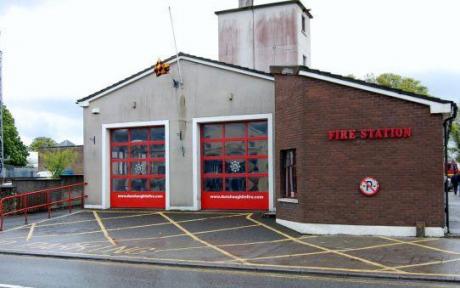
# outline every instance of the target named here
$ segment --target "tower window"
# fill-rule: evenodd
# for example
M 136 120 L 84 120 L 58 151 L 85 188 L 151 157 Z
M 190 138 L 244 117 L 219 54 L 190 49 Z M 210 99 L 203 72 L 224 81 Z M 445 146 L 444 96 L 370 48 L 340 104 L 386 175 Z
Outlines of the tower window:
M 306 32 L 306 19 L 304 15 L 302 15 L 302 20 L 301 18 L 302 22 L 302 32 Z

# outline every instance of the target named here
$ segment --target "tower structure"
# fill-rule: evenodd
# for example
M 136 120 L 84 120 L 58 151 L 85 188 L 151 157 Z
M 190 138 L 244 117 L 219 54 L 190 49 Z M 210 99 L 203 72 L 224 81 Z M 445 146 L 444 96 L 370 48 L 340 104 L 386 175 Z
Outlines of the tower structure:
M 311 47 L 310 20 L 312 16 L 309 10 L 300 1 L 296 0 L 257 5 L 253 5 L 253 1 L 239 0 L 239 8 L 215 12 L 218 17 L 219 41 L 219 61 L 267 72 L 271 71 L 269 67 L 275 65 L 298 65 L 311 66 Z

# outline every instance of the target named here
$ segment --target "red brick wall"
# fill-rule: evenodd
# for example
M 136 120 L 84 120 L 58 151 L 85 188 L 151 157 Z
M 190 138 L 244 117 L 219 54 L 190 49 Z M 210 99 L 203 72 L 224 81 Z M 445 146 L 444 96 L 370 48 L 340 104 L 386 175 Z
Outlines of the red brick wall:
M 309 223 L 408 226 L 415 226 L 416 221 L 424 221 L 428 227 L 444 227 L 443 192 L 443 132 L 441 115 L 431 114 L 428 106 L 414 103 L 306 77 L 276 75 L 276 131 L 275 155 L 279 161 L 280 149 L 297 148 L 298 198 L 299 204 L 277 203 L 277 217 L 281 219 Z M 411 127 L 413 133 L 412 137 L 403 139 L 364 140 L 358 139 L 351 141 L 329 141 L 327 132 L 330 130 L 345 129 L 388 128 L 391 127 Z M 382 186 L 380 192 L 374 197 L 363 196 L 359 191 L 359 183 L 365 176 L 374 176 Z M 277 160 L 276 175 L 276 189 L 279 197 L 279 182 L 280 168 Z

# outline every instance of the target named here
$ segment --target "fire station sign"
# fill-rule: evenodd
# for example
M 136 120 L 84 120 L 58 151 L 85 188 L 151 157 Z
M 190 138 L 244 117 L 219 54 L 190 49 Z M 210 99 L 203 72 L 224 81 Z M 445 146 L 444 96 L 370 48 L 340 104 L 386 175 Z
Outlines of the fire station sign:
M 374 196 L 379 190 L 380 186 L 378 182 L 375 178 L 369 177 L 365 177 L 360 183 L 360 192 L 366 196 Z
M 328 131 L 328 139 L 332 141 L 335 140 L 343 140 L 366 139 L 373 139 L 377 140 L 391 138 L 408 138 L 412 136 L 412 128 L 379 128 L 377 129 L 363 129 L 359 130 L 355 129 L 344 129 L 334 130 Z

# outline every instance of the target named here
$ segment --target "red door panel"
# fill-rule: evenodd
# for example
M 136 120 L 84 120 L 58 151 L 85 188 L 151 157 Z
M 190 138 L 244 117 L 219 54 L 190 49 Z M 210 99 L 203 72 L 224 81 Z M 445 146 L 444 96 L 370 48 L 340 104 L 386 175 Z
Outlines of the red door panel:
M 202 209 L 256 210 L 268 210 L 269 184 L 268 175 L 268 148 L 267 121 L 253 121 L 202 124 L 201 129 L 201 178 L 202 182 L 201 201 Z
M 165 208 L 165 183 L 166 179 L 165 158 L 165 133 L 163 125 L 156 127 L 151 127 L 112 129 L 111 134 L 111 207 L 118 208 Z

